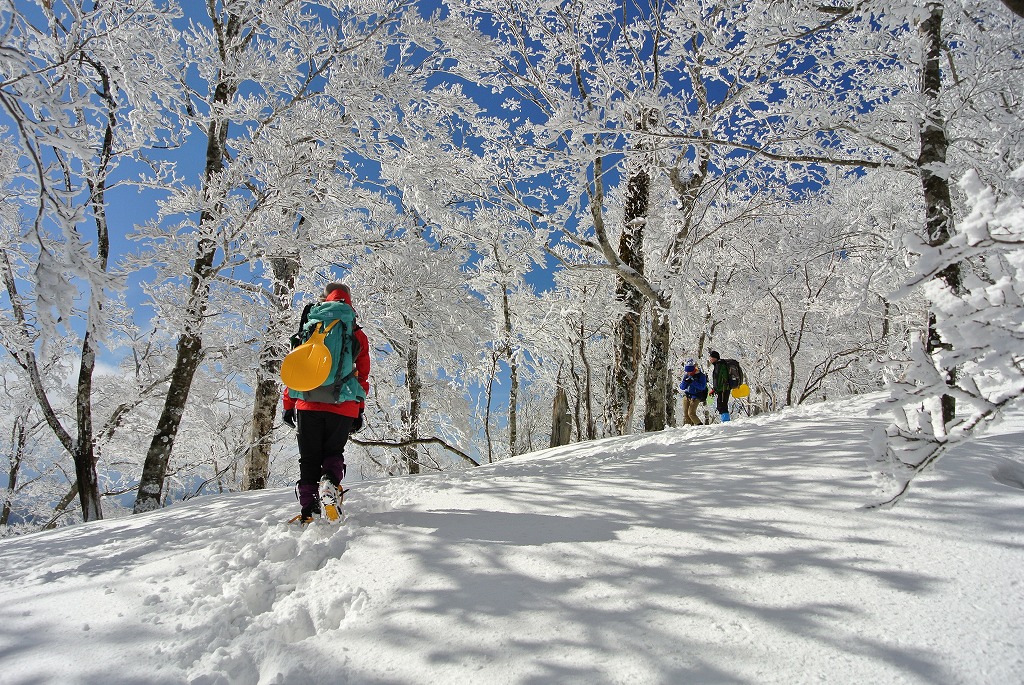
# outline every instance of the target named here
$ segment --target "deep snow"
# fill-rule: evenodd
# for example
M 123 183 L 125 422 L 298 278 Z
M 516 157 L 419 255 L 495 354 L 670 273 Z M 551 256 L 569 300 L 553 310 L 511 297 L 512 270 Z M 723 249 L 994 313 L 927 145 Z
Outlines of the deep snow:
M 470 471 L 351 484 L 344 526 L 315 525 L 303 530 L 282 523 L 297 509 L 290 489 L 205 498 L 157 512 L 0 541 L 0 682 L 9 685 L 44 683 L 813 683 L 1024 683 L 1024 417 L 1016 416 L 991 436 L 949 455 L 915 486 L 910 499 L 892 512 L 863 508 L 879 499 L 867 470 L 866 399 L 792 410 L 721 425 L 604 440 L 541 452 Z

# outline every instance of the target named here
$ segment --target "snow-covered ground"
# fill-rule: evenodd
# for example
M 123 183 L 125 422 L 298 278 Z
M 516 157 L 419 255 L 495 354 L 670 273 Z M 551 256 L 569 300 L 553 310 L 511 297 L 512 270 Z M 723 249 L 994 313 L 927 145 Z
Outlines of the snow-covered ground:
M 911 499 L 894 511 L 865 510 L 877 497 L 867 471 L 866 400 L 793 410 L 728 424 L 614 439 L 550 450 L 467 472 L 353 484 L 343 526 L 314 525 L 304 530 L 282 523 L 297 510 L 290 489 L 212 497 L 145 515 L 0 541 L 0 681 L 6 685 L 46 683 L 439 683 L 1024 683 L 1024 417 L 1016 417 L 991 436 L 949 456 L 915 486 Z

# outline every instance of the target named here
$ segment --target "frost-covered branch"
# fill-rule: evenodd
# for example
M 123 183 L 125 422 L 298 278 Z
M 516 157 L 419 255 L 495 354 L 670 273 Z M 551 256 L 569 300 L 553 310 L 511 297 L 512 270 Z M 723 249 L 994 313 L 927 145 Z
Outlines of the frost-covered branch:
M 423 444 L 436 444 L 455 454 L 475 467 L 481 465 L 470 456 L 461 450 L 449 444 L 442 439 L 437 437 L 423 438 L 418 438 L 401 441 L 363 440 L 354 437 L 350 440 L 355 444 L 365 447 L 378 447 L 403 448 Z
M 893 493 L 881 506 L 892 506 L 905 497 L 911 482 L 955 445 L 978 437 L 1024 397 L 1024 202 L 1013 193 L 1000 197 L 994 189 L 985 185 L 973 170 L 964 175 L 959 185 L 968 198 L 969 214 L 959 223 L 957 232 L 944 244 L 932 248 L 918 238 L 908 238 L 908 249 L 921 254 L 916 276 L 900 291 L 904 296 L 921 287 L 938 315 L 937 329 L 950 348 L 928 355 L 920 342 L 912 349 L 912 367 L 904 379 L 893 385 L 891 397 L 879 406 L 879 413 L 891 413 L 894 421 L 875 435 L 877 470 Z M 929 276 L 956 262 L 971 262 L 975 269 L 964 277 L 962 294 Z M 944 426 L 938 398 L 945 393 L 956 399 L 959 414 L 954 421 Z M 1013 173 L 1017 181 L 1024 177 L 1024 166 Z M 951 386 L 947 380 L 954 369 L 959 369 Z

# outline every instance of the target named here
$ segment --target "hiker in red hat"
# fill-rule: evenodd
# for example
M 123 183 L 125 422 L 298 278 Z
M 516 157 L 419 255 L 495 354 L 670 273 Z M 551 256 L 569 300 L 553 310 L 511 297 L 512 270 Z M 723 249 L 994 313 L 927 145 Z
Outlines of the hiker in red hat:
M 324 301 L 307 306 L 304 310 L 299 331 L 293 342 L 306 340 L 317 327 L 338 327 L 337 334 L 327 337 L 327 344 L 336 360 L 332 374 L 321 386 L 306 392 L 295 391 L 285 388 L 283 421 L 297 430 L 300 476 L 296 488 L 301 510 L 299 521 L 307 523 L 320 513 L 320 505 L 324 492 L 336 498 L 335 506 L 341 502 L 341 481 L 345 474 L 344 448 L 351 433 L 361 428 L 365 399 L 369 389 L 370 360 L 368 339 L 356 322 L 349 288 L 340 282 L 326 285 Z M 329 518 L 335 518 L 337 510 L 328 509 Z

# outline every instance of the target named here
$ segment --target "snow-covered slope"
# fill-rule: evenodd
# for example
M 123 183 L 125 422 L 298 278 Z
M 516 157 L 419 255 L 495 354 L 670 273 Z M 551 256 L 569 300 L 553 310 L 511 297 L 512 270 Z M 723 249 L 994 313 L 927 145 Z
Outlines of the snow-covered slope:
M 793 410 L 728 424 L 614 439 L 550 450 L 467 472 L 353 484 L 344 526 L 300 529 L 282 524 L 297 508 L 290 490 L 213 497 L 146 515 L 0 541 L 0 683 L 589 683 L 1024 683 L 1024 418 L 946 460 L 915 487 L 912 499 L 894 511 L 866 510 L 876 495 L 867 473 L 866 400 Z

